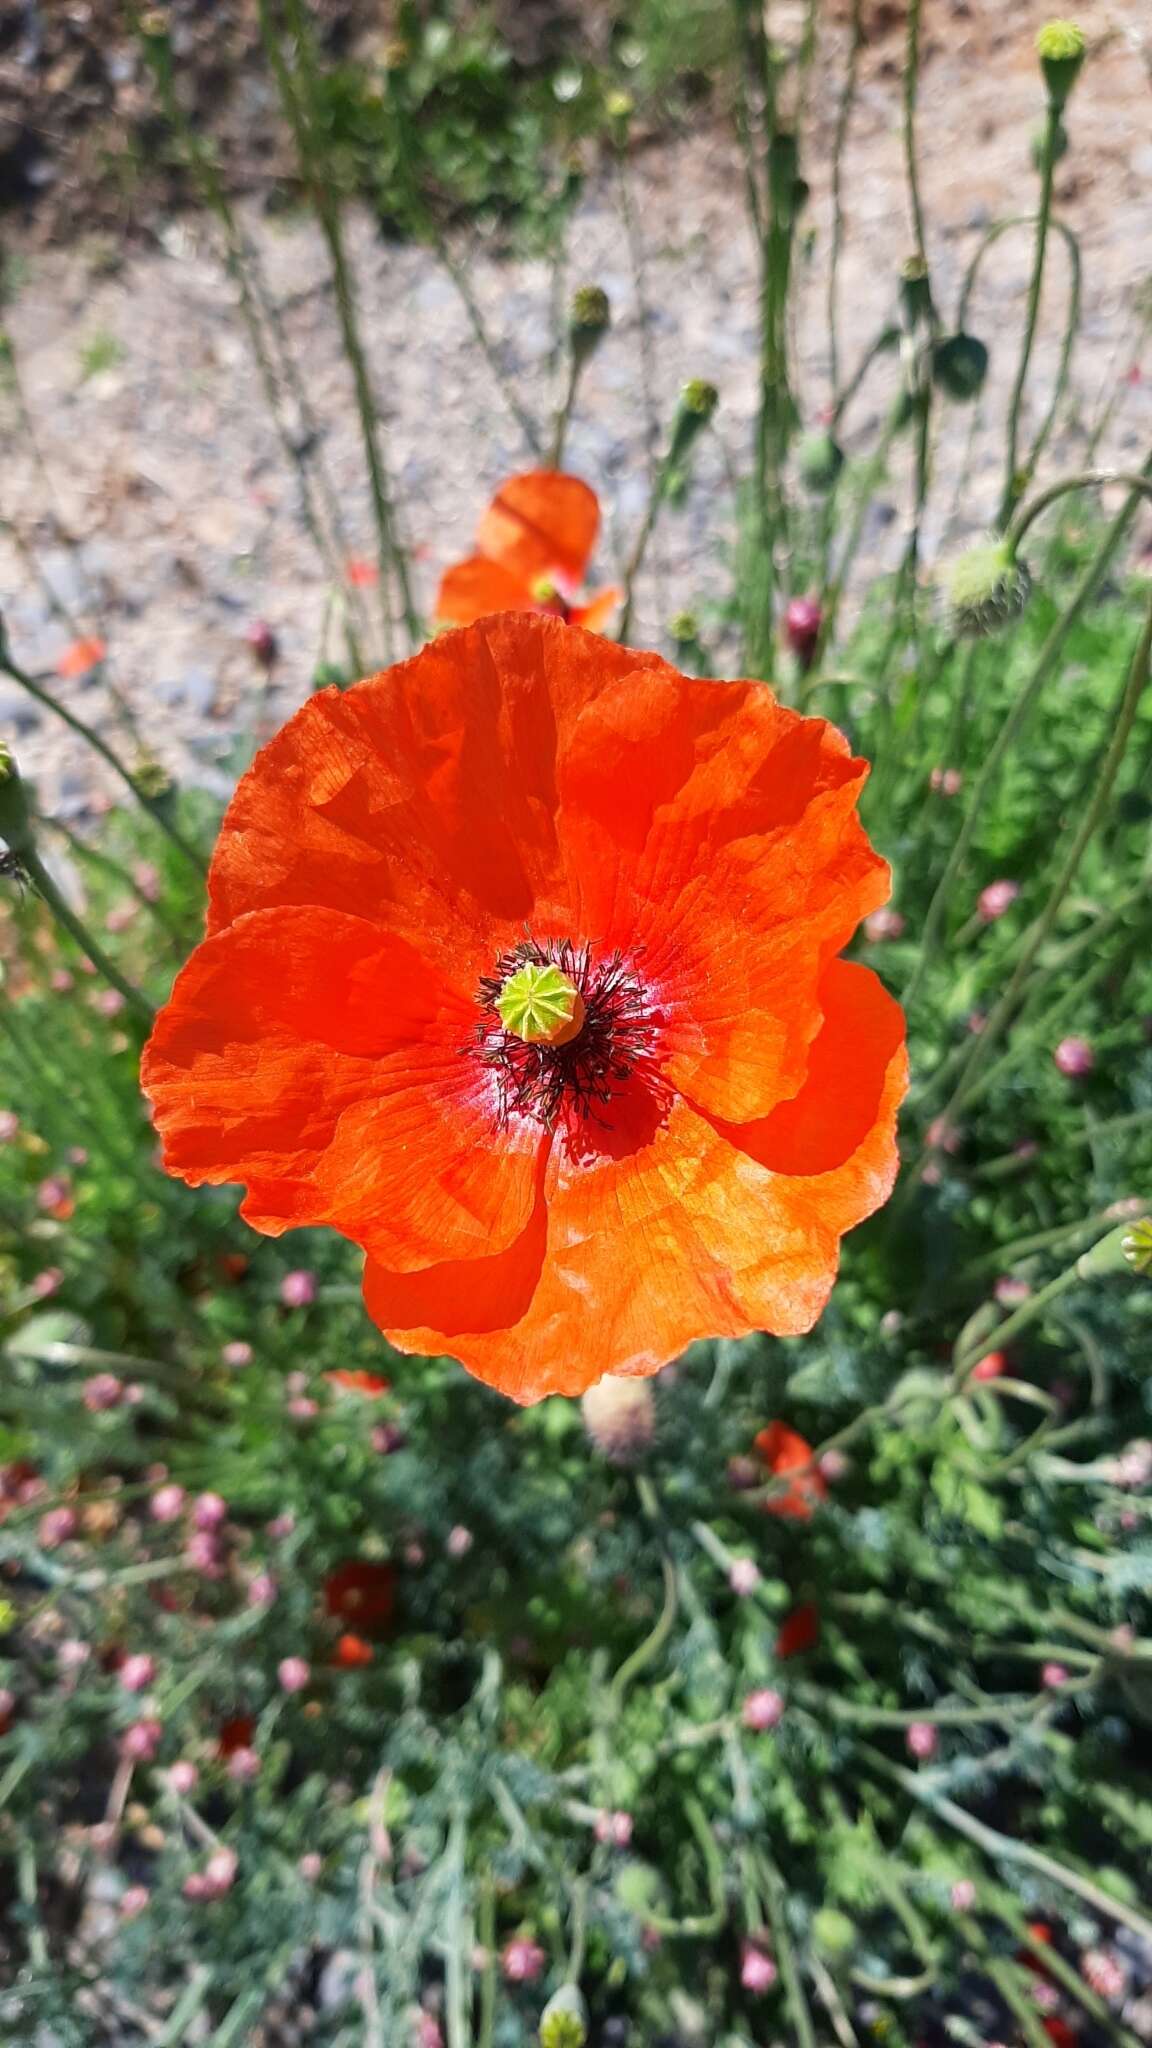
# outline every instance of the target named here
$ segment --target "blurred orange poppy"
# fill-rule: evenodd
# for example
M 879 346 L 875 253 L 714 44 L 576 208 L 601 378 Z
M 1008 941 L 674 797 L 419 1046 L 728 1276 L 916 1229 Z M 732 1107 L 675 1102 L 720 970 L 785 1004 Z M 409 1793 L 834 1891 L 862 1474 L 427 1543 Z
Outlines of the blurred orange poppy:
M 758 1433 L 755 1439 L 757 1453 L 774 1476 L 790 1478 L 786 1491 L 764 1502 L 765 1511 L 780 1517 L 808 1520 L 811 1516 L 814 1506 L 827 1498 L 826 1481 L 812 1463 L 812 1447 L 803 1436 L 783 1422 L 773 1421 Z
M 324 1581 L 324 1600 L 327 1613 L 344 1621 L 354 1621 L 362 1628 L 384 1627 L 391 1620 L 395 1603 L 395 1570 L 390 1564 L 363 1560 L 350 1560 L 334 1568 Z
M 499 611 L 522 610 L 550 613 L 593 632 L 603 630 L 621 595 L 616 589 L 605 589 L 581 605 L 576 602 L 597 537 L 600 514 L 596 494 L 577 477 L 545 469 L 512 477 L 502 486 L 481 520 L 475 554 L 445 571 L 435 607 L 438 626 L 467 625 Z
M 211 867 L 209 935 L 182 972 L 144 1055 L 143 1074 L 170 1170 L 194 1185 L 246 1181 L 245 1217 L 268 1234 L 327 1222 L 365 1248 L 367 1308 L 398 1350 L 450 1355 L 519 1402 L 582 1391 L 607 1373 L 652 1374 L 697 1338 L 808 1331 L 834 1285 L 841 1236 L 886 1200 L 896 1172 L 895 1118 L 906 1084 L 903 1016 L 873 971 L 837 958 L 861 918 L 887 896 L 888 874 L 855 815 L 866 768 L 831 725 L 784 708 L 761 683 L 689 680 L 660 660 L 547 618 L 510 614 L 437 639 L 413 659 L 348 691 L 318 692 L 258 755 L 231 803 Z
M 364 1666 L 373 1661 L 375 1652 L 371 1644 L 353 1633 L 341 1634 L 335 1647 L 332 1660 L 336 1666 L 344 1668 L 355 1668 Z
M 329 1383 L 343 1390 L 371 1397 L 382 1396 L 391 1390 L 391 1382 L 387 1378 L 366 1370 L 338 1369 L 326 1373 L 322 1376 Z
M 56 665 L 57 674 L 66 679 L 79 678 L 89 673 L 104 661 L 107 651 L 106 643 L 100 638 L 93 636 L 79 639 L 71 643 L 58 658 Z

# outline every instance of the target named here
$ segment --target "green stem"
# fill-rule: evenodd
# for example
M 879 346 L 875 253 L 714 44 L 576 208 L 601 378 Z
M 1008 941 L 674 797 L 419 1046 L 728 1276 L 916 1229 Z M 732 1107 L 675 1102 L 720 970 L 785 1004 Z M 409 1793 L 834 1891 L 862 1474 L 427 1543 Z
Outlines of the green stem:
M 1033 475 L 1051 434 L 1069 382 L 1072 358 L 1079 327 L 1082 280 L 1082 263 L 1079 239 L 1066 223 L 1053 216 L 1049 220 L 1049 231 L 1055 230 L 1064 238 L 1069 260 L 1069 295 L 1059 362 L 1048 407 L 1023 466 L 1026 476 Z M 959 299 L 956 320 L 957 331 L 965 331 L 970 298 L 984 257 L 995 242 L 1007 231 L 1020 226 L 1036 227 L 1039 219 L 1034 215 L 1020 215 L 996 222 L 986 231 L 970 263 Z
M 556 415 L 548 460 L 551 468 L 555 470 L 561 469 L 568 429 L 586 356 L 574 345 L 570 349 L 568 375 L 564 397 Z
M 916 253 L 926 272 L 928 267 L 925 226 L 919 183 L 916 125 L 918 100 L 921 0 L 909 0 L 907 12 L 905 58 L 903 81 L 903 142 L 906 176 L 911 212 Z
M 1015 511 L 1005 532 L 1004 545 L 1010 559 L 1015 559 L 1025 534 L 1038 517 L 1053 503 L 1066 494 L 1082 489 L 1120 484 L 1152 501 L 1152 483 L 1144 476 L 1133 472 L 1112 470 L 1096 470 L 1082 472 L 1054 483 Z
M 765 1903 L 784 1990 L 794 2030 L 796 2048 L 817 2048 L 817 2038 L 786 1916 L 784 1881 L 765 1847 L 756 1851 L 756 1860 L 761 1873 Z
M 1050 1304 L 1075 1285 L 1082 1284 L 1086 1276 L 1082 1261 L 1089 1259 L 1111 1240 L 1123 1234 L 1123 1226 L 1116 1226 L 1070 1266 L 1034 1294 L 1000 1324 L 965 1345 L 962 1336 L 955 1350 L 952 1383 L 953 1390 L 962 1385 L 971 1368 L 990 1353 L 1002 1349 L 1021 1331 L 1043 1314 Z
M 140 991 L 127 979 L 66 901 L 32 845 L 28 844 L 18 851 L 21 862 L 31 882 L 57 922 L 76 942 L 102 975 L 125 1000 L 139 1020 L 150 1030 L 155 1014 L 153 1008 Z
M 1009 407 L 1007 426 L 1005 478 L 998 522 L 1002 528 L 1006 525 L 1028 481 L 1018 470 L 1021 408 L 1037 329 L 1052 200 L 1057 144 L 1061 124 L 1059 107 L 1049 100 L 1047 111 L 1041 170 L 1041 188 L 1024 335 Z

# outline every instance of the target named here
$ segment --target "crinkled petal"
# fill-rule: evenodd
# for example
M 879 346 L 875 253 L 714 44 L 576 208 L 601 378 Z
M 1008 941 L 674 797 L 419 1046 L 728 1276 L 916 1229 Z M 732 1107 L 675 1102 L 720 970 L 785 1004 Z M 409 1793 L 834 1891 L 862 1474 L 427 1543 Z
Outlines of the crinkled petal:
M 533 1211 L 542 1134 L 530 1126 L 496 1132 L 490 1087 L 464 1050 L 475 1028 L 475 1008 L 411 947 L 364 920 L 330 909 L 290 909 L 251 913 L 198 948 L 180 975 L 145 1052 L 141 1075 L 163 1142 L 166 1169 L 194 1185 L 241 1181 L 249 1187 L 243 1213 L 255 1227 L 273 1235 L 297 1225 L 329 1224 L 399 1270 L 450 1256 L 487 1255 L 514 1241 Z
M 477 552 L 500 564 L 529 588 L 540 579 L 554 576 L 574 589 L 583 582 L 599 529 L 599 505 L 594 491 L 578 478 L 554 470 L 539 470 L 516 476 L 502 485 L 482 518 L 477 537 Z
M 580 1157 L 554 1144 L 545 1169 L 545 1198 L 516 1243 L 494 1260 L 397 1275 L 371 1260 L 365 1278 L 366 1306 L 399 1349 L 449 1354 L 518 1402 L 531 1402 L 551 1393 L 577 1394 L 606 1373 L 652 1374 L 698 1337 L 737 1337 L 755 1329 L 794 1336 L 813 1326 L 835 1279 L 840 1235 L 884 1202 L 896 1174 L 895 1119 L 907 1079 L 902 1013 L 869 970 L 836 962 L 820 990 L 826 1023 L 812 1050 L 812 1080 L 788 1106 L 788 1120 L 774 1129 L 719 1127 L 677 1095 L 660 1102 L 634 1085 L 620 1098 L 612 1128 L 589 1134 Z M 824 1100 L 830 1087 L 840 1106 L 839 1122 Z
M 442 578 L 435 608 L 436 624 L 443 626 L 465 626 L 497 613 L 520 609 L 531 611 L 535 605 L 530 586 L 510 570 L 484 556 L 475 556 L 449 567 Z
M 788 711 L 763 684 L 697 682 L 663 670 L 611 680 L 581 714 L 560 764 L 561 827 L 578 898 L 576 926 L 606 948 L 619 947 L 653 989 L 661 1009 L 665 1071 L 670 1081 L 709 1113 L 739 1122 L 763 1115 L 801 1088 L 820 1013 L 815 994 L 824 966 L 889 891 L 889 874 L 858 823 L 856 804 L 867 770 L 833 726 Z

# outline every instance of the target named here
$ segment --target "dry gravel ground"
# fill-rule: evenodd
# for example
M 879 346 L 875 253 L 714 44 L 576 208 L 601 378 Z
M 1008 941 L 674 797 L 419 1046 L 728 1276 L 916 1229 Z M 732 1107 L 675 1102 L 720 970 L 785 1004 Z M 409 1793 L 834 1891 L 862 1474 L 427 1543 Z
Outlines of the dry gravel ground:
M 31 252 L 9 317 L 38 454 L 7 409 L 0 512 L 33 552 L 40 574 L 0 532 L 0 592 L 13 650 L 26 667 L 50 670 L 70 637 L 45 589 L 111 647 L 110 671 L 158 755 L 183 778 L 219 783 L 229 753 L 258 720 L 281 716 L 309 690 L 332 590 L 299 518 L 297 484 L 279 449 L 210 222 L 187 215 L 163 224 L 156 244 L 109 263 L 106 241 Z M 665 420 L 686 376 L 710 376 L 723 394 L 716 434 L 702 442 L 688 503 L 668 514 L 639 597 L 636 637 L 658 643 L 673 612 L 723 594 L 734 524 L 728 465 L 745 461 L 756 397 L 756 265 L 733 147 L 716 131 L 646 149 L 630 171 L 644 276 L 641 295 L 614 177 L 591 187 L 572 227 L 567 280 L 603 283 L 616 309 L 613 329 L 589 370 L 566 461 L 597 487 L 606 509 L 599 572 L 615 572 L 644 511 L 649 463 L 641 345 Z M 491 488 L 531 459 L 451 281 L 426 250 L 382 244 L 365 216 L 349 219 L 364 335 L 384 413 L 387 456 L 426 607 L 440 567 L 464 550 Z M 1077 457 L 1103 391 L 1122 378 L 1124 394 L 1101 454 L 1130 462 L 1152 443 L 1152 344 L 1136 381 L 1134 305 L 1152 267 L 1151 21 L 1146 0 L 1092 0 L 1079 11 L 1094 48 L 1069 114 L 1073 145 L 1058 174 L 1058 210 L 1082 239 L 1086 288 L 1072 408 L 1048 457 L 1052 474 Z M 950 310 L 970 256 L 988 222 L 1035 204 L 1028 143 L 1041 111 L 1031 38 L 1048 9 L 1029 0 L 925 0 L 930 54 L 921 105 L 923 180 L 937 297 Z M 848 362 L 890 313 L 910 237 L 900 164 L 899 36 L 866 64 L 847 162 L 841 334 Z M 373 553 L 361 451 L 320 235 L 308 218 L 269 218 L 252 202 L 245 213 L 321 422 L 354 556 Z M 543 417 L 553 395 L 553 275 L 549 262 L 469 259 L 473 284 L 523 405 Z M 1014 231 L 989 259 L 970 323 L 992 345 L 993 367 L 973 477 L 952 532 L 980 527 L 995 501 L 1000 426 L 1024 309 L 1030 236 Z M 804 225 L 813 247 L 796 318 L 801 393 L 809 417 L 829 398 L 824 276 L 830 214 L 828 146 L 844 44 L 832 33 L 806 169 L 814 190 Z M 104 786 L 84 749 L 0 677 L 0 723 L 49 806 L 79 818 Z M 904 451 L 871 521 L 859 581 L 863 594 L 898 545 L 909 489 Z M 949 409 L 925 544 L 930 558 L 946 533 L 971 414 Z M 1041 403 L 1054 369 L 1066 270 L 1055 248 L 1033 387 Z M 848 419 L 848 447 L 867 448 L 890 401 L 896 372 L 879 367 Z M 266 700 L 243 631 L 256 615 L 271 622 L 283 651 Z M 58 685 L 89 719 L 115 719 L 102 684 Z

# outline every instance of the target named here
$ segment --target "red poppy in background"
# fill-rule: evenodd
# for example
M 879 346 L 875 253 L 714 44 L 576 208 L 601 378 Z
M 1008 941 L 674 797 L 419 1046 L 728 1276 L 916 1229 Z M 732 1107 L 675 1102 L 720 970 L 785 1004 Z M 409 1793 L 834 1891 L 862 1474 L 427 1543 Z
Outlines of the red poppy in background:
M 241 1713 L 222 1722 L 218 1732 L 217 1752 L 221 1758 L 227 1759 L 240 1750 L 250 1748 L 255 1731 L 255 1717 Z
M 783 1422 L 773 1421 L 758 1433 L 754 1441 L 757 1453 L 774 1476 L 785 1477 L 792 1474 L 786 1491 L 763 1503 L 766 1512 L 785 1518 L 810 1519 L 815 1506 L 827 1498 L 827 1484 L 812 1462 L 813 1448 L 799 1433 Z
M 1075 2048 L 1080 2038 L 1078 2032 L 1069 2022 L 1057 2016 L 1044 2019 L 1041 2023 L 1044 2032 L 1057 2048 Z
M 805 1603 L 792 1610 L 780 1627 L 775 1646 L 777 1658 L 786 1659 L 801 1654 L 815 1647 L 819 1641 L 821 1629 L 820 1618 L 817 1607 L 811 1603 Z
M 609 588 L 581 605 L 574 600 L 585 578 L 601 519 L 596 494 L 577 477 L 545 469 L 512 477 L 500 488 L 480 523 L 475 554 L 445 571 L 435 607 L 438 626 L 465 626 L 494 613 L 521 610 L 549 613 L 593 631 L 603 630 L 621 594 Z
M 335 1567 L 324 1582 L 324 1602 L 327 1613 L 343 1621 L 354 1622 L 361 1628 L 383 1628 L 391 1620 L 395 1605 L 395 1572 L 391 1564 L 362 1560 L 350 1560 Z
M 390 1379 L 366 1370 L 338 1369 L 323 1374 L 325 1381 L 343 1390 L 371 1397 L 382 1396 L 391 1390 Z
M 341 1635 L 335 1647 L 332 1660 L 333 1664 L 341 1668 L 360 1668 L 372 1662 L 375 1654 L 371 1644 L 355 1634 L 350 1632 Z
M 365 1248 L 367 1308 L 398 1350 L 450 1355 L 519 1402 L 581 1392 L 607 1373 L 652 1374 L 697 1338 L 808 1331 L 834 1285 L 841 1236 L 885 1201 L 896 1173 L 895 1118 L 907 1082 L 902 1012 L 870 969 L 837 958 L 862 917 L 886 897 L 889 877 L 855 815 L 866 768 L 831 725 L 783 708 L 764 685 L 686 679 L 662 661 L 550 619 L 516 614 L 439 638 L 415 658 L 350 690 L 318 692 L 258 755 L 229 806 L 211 868 L 209 929 L 159 1018 L 141 1068 L 170 1169 L 193 1185 L 246 1182 L 245 1217 L 268 1234 L 326 1222 Z
M 71 679 L 83 677 L 103 662 L 107 653 L 106 643 L 98 636 L 81 638 L 71 643 L 56 660 L 56 671 L 62 678 Z

